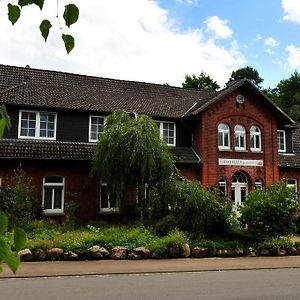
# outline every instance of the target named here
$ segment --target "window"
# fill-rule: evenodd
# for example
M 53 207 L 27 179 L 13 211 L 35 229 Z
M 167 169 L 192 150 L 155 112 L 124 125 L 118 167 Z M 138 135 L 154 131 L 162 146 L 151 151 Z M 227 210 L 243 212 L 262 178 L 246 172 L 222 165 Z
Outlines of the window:
M 287 187 L 292 189 L 293 191 L 297 192 L 298 189 L 297 184 L 297 180 L 295 179 L 288 179 L 287 182 Z
M 159 126 L 160 136 L 169 146 L 176 146 L 176 124 L 173 122 L 159 122 Z
M 116 199 L 109 194 L 107 188 L 107 183 L 103 182 L 101 182 L 100 201 L 100 212 L 118 212 L 119 210 L 119 208 L 117 206 Z
M 64 177 L 58 176 L 48 176 L 43 178 L 43 210 L 45 215 L 48 215 L 63 214 L 64 210 Z
M 250 143 L 251 151 L 261 151 L 261 131 L 259 127 L 255 126 L 251 126 L 250 131 Z
M 263 184 L 262 179 L 258 178 L 255 180 L 255 189 L 258 190 L 262 190 L 263 188 Z
M 241 125 L 236 125 L 234 129 L 235 141 L 235 149 L 239 151 L 244 150 L 246 150 L 246 133 L 245 128 Z
M 89 123 L 89 142 L 97 142 L 99 137 L 102 132 L 104 132 L 105 120 L 105 118 L 100 116 L 90 116 Z
M 278 130 L 277 133 L 278 148 L 278 152 L 286 152 L 286 146 L 285 131 L 283 130 Z
M 56 140 L 56 113 L 41 112 L 27 111 L 20 111 L 19 116 L 19 135 L 18 133 L 19 138 L 42 139 Z
M 225 178 L 220 178 L 218 182 L 218 184 L 219 190 L 222 196 L 226 196 L 227 194 L 227 183 Z
M 221 151 L 222 150 L 230 149 L 230 129 L 228 125 L 224 123 L 220 123 L 218 126 L 218 147 Z

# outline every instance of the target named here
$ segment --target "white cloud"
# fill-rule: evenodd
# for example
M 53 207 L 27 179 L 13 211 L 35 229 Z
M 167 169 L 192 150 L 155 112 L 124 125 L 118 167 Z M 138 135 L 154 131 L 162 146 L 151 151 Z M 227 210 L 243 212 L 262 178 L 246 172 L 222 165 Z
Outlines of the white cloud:
M 261 34 L 257 34 L 256 36 L 256 40 L 262 40 L 262 35 Z
M 181 4 L 185 3 L 191 5 L 193 4 L 196 5 L 198 4 L 198 0 L 176 0 L 176 2 Z
M 298 48 L 293 45 L 288 45 L 285 49 L 285 50 L 288 54 L 288 63 L 290 68 L 295 69 L 300 67 L 300 48 Z
M 229 26 L 226 24 L 228 24 L 228 20 L 223 20 L 221 19 L 217 16 L 210 16 L 212 17 L 208 17 L 205 21 L 205 23 L 207 27 L 206 31 L 209 32 L 211 32 L 216 39 L 220 38 L 221 39 L 227 39 L 231 38 L 233 33 Z
M 285 15 L 284 14 L 283 20 L 293 22 L 300 24 L 300 1 L 298 0 L 282 0 L 282 7 L 284 11 Z
M 269 48 L 274 48 L 279 46 L 279 42 L 273 38 L 271 37 L 267 38 L 266 38 L 264 42 L 266 46 L 271 47 Z
M 228 47 L 222 47 L 213 39 L 206 38 L 201 27 L 182 32 L 175 26 L 176 22 L 168 17 L 168 12 L 157 5 L 156 1 L 146 0 L 118 0 L 102 1 L 92 0 L 88 1 L 78 0 L 72 0 L 80 7 L 80 17 L 79 22 L 71 26 L 71 33 L 75 38 L 76 45 L 70 55 L 66 55 L 61 38 L 61 32 L 57 26 L 52 27 L 47 43 L 45 44 L 38 30 L 38 25 L 43 18 L 48 17 L 55 25 L 56 1 L 46 1 L 42 15 L 37 7 L 25 7 L 21 17 L 15 26 L 11 26 L 7 18 L 5 3 L 0 0 L 0 63 L 24 66 L 28 65 L 32 67 L 58 70 L 105 77 L 160 83 L 168 82 L 169 84 L 181 86 L 185 74 L 199 73 L 203 70 L 222 85 L 227 81 L 232 70 L 239 68 L 245 61 L 237 43 L 231 40 Z M 212 17 L 216 22 L 220 27 L 209 27 L 215 35 L 228 38 L 232 37 L 232 32 L 227 25 L 227 21 L 223 21 L 216 17 Z

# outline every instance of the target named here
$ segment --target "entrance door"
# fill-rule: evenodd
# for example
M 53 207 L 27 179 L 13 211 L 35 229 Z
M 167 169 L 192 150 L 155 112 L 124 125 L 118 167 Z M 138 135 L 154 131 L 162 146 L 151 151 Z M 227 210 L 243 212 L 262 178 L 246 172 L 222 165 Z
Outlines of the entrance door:
M 248 192 L 248 183 L 247 178 L 242 172 L 239 172 L 235 173 L 232 179 L 231 188 L 231 198 L 233 202 L 234 205 L 237 206 L 242 205 L 246 199 Z

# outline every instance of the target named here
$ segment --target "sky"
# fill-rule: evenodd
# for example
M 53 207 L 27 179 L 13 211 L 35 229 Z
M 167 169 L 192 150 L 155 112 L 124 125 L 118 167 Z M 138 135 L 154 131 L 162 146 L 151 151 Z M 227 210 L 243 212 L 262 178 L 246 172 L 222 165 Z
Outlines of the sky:
M 228 80 L 232 71 L 242 67 L 250 66 L 256 69 L 264 80 L 263 87 L 275 87 L 280 80 L 289 78 L 292 73 L 300 70 L 300 0 L 146 0 L 72 0 L 68 1 L 60 0 L 58 10 L 60 18 L 55 17 L 57 13 L 56 1 L 46 0 L 42 13 L 37 6 L 24 7 L 19 21 L 13 27 L 7 18 L 7 0 L 1 0 L 0 5 L 0 64 L 55 70 L 95 76 L 181 86 L 186 74 L 199 74 L 203 71 L 216 81 L 222 88 Z M 64 5 L 71 2 L 76 4 L 80 10 L 79 21 L 71 27 L 60 29 L 58 20 L 63 23 L 62 13 Z M 65 51 L 61 36 L 62 32 L 72 34 L 75 38 L 75 49 L 68 55 Z M 39 23 L 47 17 L 53 24 L 46 44 L 39 31 Z

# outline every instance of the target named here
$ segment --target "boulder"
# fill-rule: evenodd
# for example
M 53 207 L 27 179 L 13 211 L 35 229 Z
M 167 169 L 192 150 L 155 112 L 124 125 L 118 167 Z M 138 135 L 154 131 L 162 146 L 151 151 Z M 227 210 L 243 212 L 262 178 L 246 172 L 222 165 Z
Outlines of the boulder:
M 48 256 L 49 260 L 53 261 L 58 260 L 60 260 L 62 257 L 64 252 L 62 248 L 53 248 L 49 250 L 48 251 Z
M 94 260 L 107 258 L 109 256 L 109 252 L 106 248 L 95 245 L 86 250 L 86 254 L 89 259 L 94 259 Z
M 24 249 L 18 252 L 18 256 L 19 256 L 21 261 L 23 262 L 27 262 L 32 260 L 33 259 L 33 255 L 30 249 L 26 248 L 27 249 Z
M 134 259 L 142 259 L 149 258 L 150 256 L 150 250 L 148 248 L 144 247 L 136 247 L 138 248 L 134 248 L 129 256 L 129 258 Z
M 285 256 L 287 253 L 287 251 L 281 248 L 279 248 L 275 250 L 275 255 L 278 256 Z
M 117 260 L 122 259 L 126 259 L 127 257 L 127 249 L 124 247 L 120 246 L 117 246 L 112 249 L 111 258 Z
M 170 257 L 175 258 L 179 258 L 180 256 L 180 247 L 177 245 L 173 245 L 170 249 Z
M 253 257 L 257 256 L 257 253 L 255 249 L 251 247 L 250 246 L 247 250 L 247 253 L 249 257 Z
M 262 249 L 259 251 L 259 255 L 262 256 L 270 256 L 271 254 L 269 250 L 267 249 Z
M 68 252 L 64 252 L 63 257 L 64 260 L 70 261 L 74 261 L 79 259 L 79 255 L 76 253 L 72 251 L 66 251 Z
M 193 257 L 197 258 L 201 258 L 206 257 L 208 253 L 208 249 L 203 247 L 195 247 L 192 249 L 192 253 Z
M 238 256 L 243 256 L 244 255 L 244 251 L 243 248 L 238 247 L 240 246 L 236 246 L 234 250 L 234 254 Z
M 208 247 L 208 251 L 207 255 L 210 257 L 215 257 L 217 254 L 217 248 L 215 247 L 210 247 L 209 249 Z
M 186 258 L 190 257 L 191 253 L 190 246 L 186 243 L 181 247 L 180 252 L 180 256 L 184 258 Z
M 163 255 L 162 254 L 157 252 L 153 252 L 151 255 L 151 258 L 154 259 L 161 259 L 165 256 Z
M 36 261 L 45 261 L 47 257 L 46 256 L 46 252 L 42 249 L 37 249 L 33 251 L 34 259 Z
M 219 249 L 217 252 L 217 257 L 229 257 L 234 256 L 234 252 L 231 250 L 223 249 Z
M 293 256 L 298 255 L 298 251 L 296 247 L 293 246 L 289 248 L 287 252 L 289 254 L 287 255 L 292 255 Z

